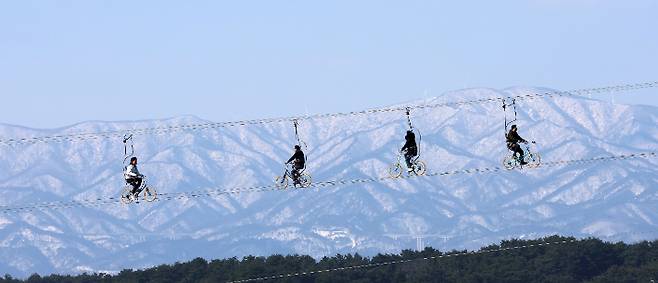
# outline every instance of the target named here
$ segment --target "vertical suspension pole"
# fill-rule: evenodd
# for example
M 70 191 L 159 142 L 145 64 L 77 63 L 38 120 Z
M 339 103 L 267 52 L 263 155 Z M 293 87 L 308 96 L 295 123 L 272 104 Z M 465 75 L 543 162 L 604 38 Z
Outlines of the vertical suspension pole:
M 294 118 L 293 123 L 295 134 L 296 139 L 299 146 L 302 146 L 298 131 L 298 120 Z
M 513 107 L 514 111 L 514 121 L 518 120 L 517 119 L 517 112 L 516 103 L 516 99 L 513 99 L 512 102 Z
M 505 136 L 507 136 L 508 130 L 507 116 L 506 107 L 507 109 L 506 99 L 504 98 L 502 99 L 503 103 L 502 107 L 504 112 L 504 132 Z
M 410 107 L 406 107 L 406 113 L 409 129 L 413 131 L 413 127 L 410 115 L 410 109 L 411 111 Z
M 130 141 L 131 153 L 132 151 L 131 156 L 134 152 L 134 146 L 133 139 L 132 141 L 133 135 L 131 134 L 125 134 L 124 137 L 123 141 L 124 145 L 124 155 L 127 156 L 128 156 L 127 147 L 128 141 Z
M 124 147 L 124 159 L 123 161 L 124 167 L 126 162 L 131 156 L 135 155 L 134 154 L 134 148 L 133 135 L 129 133 L 125 134 L 123 139 Z M 130 155 L 127 150 L 129 140 L 130 142 L 130 146 L 131 150 Z
M 305 153 L 306 152 L 304 156 L 306 162 L 307 160 L 308 162 L 308 145 L 304 142 L 301 139 L 299 135 L 299 129 L 298 131 L 299 125 L 298 121 L 297 119 L 293 119 L 293 124 L 297 141 L 297 145 L 304 148 Z M 305 167 L 303 168 L 306 168 L 306 164 L 305 162 Z
M 502 106 L 504 113 L 504 115 L 505 136 L 507 135 L 508 131 L 508 126 L 517 120 L 517 116 L 516 99 L 512 97 L 512 101 L 511 104 L 507 104 L 507 98 L 503 98 L 503 106 Z M 508 121 L 507 116 L 507 106 L 511 106 L 513 110 L 514 114 L 514 119 Z

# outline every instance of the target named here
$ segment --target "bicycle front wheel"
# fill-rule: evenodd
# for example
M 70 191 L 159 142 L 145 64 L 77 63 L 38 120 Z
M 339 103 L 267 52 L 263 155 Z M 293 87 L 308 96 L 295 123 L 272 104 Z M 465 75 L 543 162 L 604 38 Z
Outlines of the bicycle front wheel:
M 155 188 L 153 187 L 147 186 L 143 191 L 143 195 L 144 199 L 148 202 L 152 202 L 156 200 L 157 200 L 157 192 Z
M 416 161 L 414 165 L 414 172 L 416 175 L 421 176 L 425 174 L 427 169 L 426 164 L 422 161 Z
M 540 166 L 541 162 L 541 157 L 539 153 L 530 153 L 526 159 L 529 168 L 536 168 Z
M 312 180 L 310 174 L 306 173 L 302 173 L 299 178 L 299 181 L 302 188 L 307 188 L 312 184 Z

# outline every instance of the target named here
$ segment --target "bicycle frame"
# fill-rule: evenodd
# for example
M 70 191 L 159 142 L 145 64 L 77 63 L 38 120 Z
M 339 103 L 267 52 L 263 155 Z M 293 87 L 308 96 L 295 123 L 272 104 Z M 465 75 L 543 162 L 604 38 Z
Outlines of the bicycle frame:
M 517 144 L 521 150 L 525 149 L 523 156 L 517 156 L 516 152 L 509 148 L 510 154 L 506 156 L 503 160 L 503 166 L 507 169 L 512 169 L 517 166 L 521 168 L 525 166 L 531 168 L 535 168 L 541 165 L 541 156 L 535 148 L 531 146 L 536 144 L 535 140 L 531 142 L 525 143 L 523 145 Z M 525 162 L 527 164 L 520 164 Z
M 524 154 L 527 155 L 532 154 L 530 153 L 535 153 L 536 151 L 531 150 L 531 143 L 532 145 L 536 145 L 536 144 L 535 140 L 524 144 L 525 149 Z
M 526 155 L 532 153 L 531 149 L 530 151 L 530 147 L 529 143 L 528 143 L 524 145 L 525 149 L 525 153 Z
M 145 176 L 144 178 L 143 176 L 141 185 L 137 189 L 133 194 L 132 192 L 133 188 L 132 184 L 126 182 L 126 185 L 123 190 L 120 198 L 122 203 L 127 204 L 131 203 L 134 201 L 139 202 L 140 195 L 143 193 L 142 199 L 148 202 L 154 202 L 157 198 L 157 192 L 155 188 L 150 186 L 147 181 Z
M 397 164 L 406 166 L 406 164 L 405 153 L 408 151 L 404 150 L 406 151 L 400 151 L 397 156 Z M 415 155 L 417 156 L 412 157 L 410 161 L 411 161 L 411 164 L 415 166 L 420 157 L 420 155 Z M 402 162 L 404 159 L 404 163 Z
M 142 176 L 142 180 L 140 185 L 135 193 L 135 194 L 139 194 L 144 191 L 145 188 L 147 188 L 147 181 L 146 176 Z M 131 185 L 132 187 L 132 184 L 126 181 L 126 185 Z
M 285 166 L 284 168 L 284 172 L 282 176 L 284 178 L 282 179 L 292 178 L 291 173 L 291 172 L 288 167 L 289 166 Z

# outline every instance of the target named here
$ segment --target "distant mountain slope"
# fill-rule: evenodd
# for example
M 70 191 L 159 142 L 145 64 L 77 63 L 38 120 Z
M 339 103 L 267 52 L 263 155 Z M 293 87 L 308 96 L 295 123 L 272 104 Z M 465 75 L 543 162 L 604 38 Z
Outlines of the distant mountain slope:
M 473 248 L 502 239 L 516 237 L 532 238 L 552 234 L 601 237 L 605 239 L 629 241 L 658 238 L 658 160 L 650 158 L 484 174 L 466 174 L 280 192 L 246 193 L 183 199 L 127 206 L 115 204 L 0 214 L 0 271 L 20 275 L 57 272 L 113 271 L 203 257 L 213 258 L 280 253 L 300 253 L 318 256 L 357 251 L 365 255 L 416 247 L 418 237 L 437 248 Z M 262 125 L 134 136 L 142 170 L 162 193 L 270 185 L 275 175 L 280 174 L 295 142 L 292 124 L 276 123 Z M 520 134 L 527 139 L 536 140 L 545 162 L 658 150 L 658 107 L 620 105 L 587 99 L 559 98 L 518 101 Z M 122 186 L 121 165 L 123 154 L 122 140 L 96 139 L 84 141 L 0 147 L 0 205 L 13 206 L 21 204 L 117 197 Z M 406 122 L 403 112 L 302 121 L 300 133 L 309 146 L 309 169 L 315 181 L 384 176 L 403 140 Z M 499 165 L 505 153 L 502 107 L 497 102 L 459 107 L 446 107 L 413 111 L 414 124 L 422 133 L 422 158 L 433 172 Z M 129 122 L 88 122 L 56 130 L 37 130 L 5 125 L 0 127 L 2 138 L 105 131 L 207 122 L 192 116 L 165 120 Z M 454 92 L 429 100 L 409 103 L 433 103 L 493 97 L 544 90 L 528 88 L 502 90 L 476 89 Z

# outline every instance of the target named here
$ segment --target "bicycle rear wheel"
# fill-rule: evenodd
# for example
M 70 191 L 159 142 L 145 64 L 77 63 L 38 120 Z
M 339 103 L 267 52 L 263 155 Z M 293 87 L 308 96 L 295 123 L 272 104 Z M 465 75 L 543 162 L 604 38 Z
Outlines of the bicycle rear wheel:
M 275 180 L 275 184 L 276 188 L 281 189 L 286 189 L 288 185 L 288 178 L 287 178 L 284 176 L 277 176 Z
M 391 178 L 399 178 L 402 174 L 403 170 L 401 164 L 399 163 L 397 163 L 388 168 L 389 174 Z
M 120 196 L 120 201 L 125 204 L 129 204 L 133 202 L 134 200 L 134 198 L 132 194 L 132 186 L 130 185 L 125 185 Z
M 514 169 L 517 165 L 517 162 L 515 157 L 513 156 L 515 155 L 507 155 L 503 160 L 502 165 L 508 170 Z

